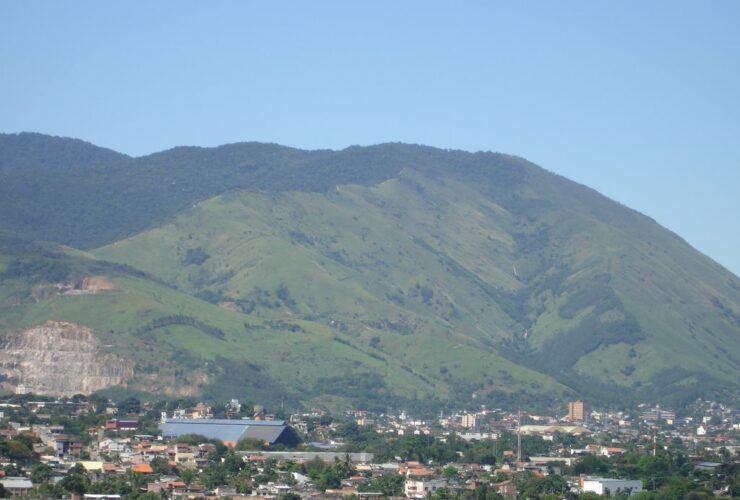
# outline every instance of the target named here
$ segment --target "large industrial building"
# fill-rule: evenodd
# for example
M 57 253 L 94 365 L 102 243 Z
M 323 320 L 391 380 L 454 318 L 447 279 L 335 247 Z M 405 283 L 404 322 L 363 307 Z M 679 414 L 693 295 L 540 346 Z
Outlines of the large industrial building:
M 221 419 L 167 419 L 159 424 L 160 429 L 164 438 L 172 438 L 190 434 L 202 435 L 210 439 L 218 439 L 228 446 L 233 446 L 242 439 L 255 439 L 271 444 L 283 444 L 289 446 L 293 446 L 299 443 L 299 438 L 293 430 L 281 420 L 270 421 L 256 420 Z
M 583 492 L 591 492 L 600 495 L 614 495 L 620 492 L 628 492 L 630 496 L 643 491 L 642 481 L 636 480 L 587 477 L 589 478 L 581 478 L 581 487 Z

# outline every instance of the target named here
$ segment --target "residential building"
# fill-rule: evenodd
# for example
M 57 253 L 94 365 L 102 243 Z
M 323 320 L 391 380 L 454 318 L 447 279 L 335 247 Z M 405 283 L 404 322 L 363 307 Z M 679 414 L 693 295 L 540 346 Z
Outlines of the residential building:
M 139 428 L 139 420 L 135 419 L 114 419 L 110 420 L 107 420 L 105 424 L 105 430 L 110 431 L 124 431 L 135 430 Z
M 676 419 L 676 415 L 674 411 L 662 409 L 658 407 L 643 411 L 641 418 L 646 421 L 655 421 L 664 420 L 671 423 Z
M 462 417 L 461 423 L 462 427 L 469 428 L 474 428 L 476 427 L 478 423 L 478 419 L 476 415 L 474 414 L 464 414 Z
M 0 483 L 11 496 L 25 496 L 33 489 L 33 485 L 29 478 L 21 477 L 6 477 L 1 479 L 0 478 Z
M 588 407 L 587 403 L 583 400 L 577 400 L 573 401 L 568 401 L 568 420 L 575 421 L 586 421 L 588 416 Z
M 404 493 L 407 498 L 425 498 L 430 494 L 446 486 L 446 481 L 439 479 L 407 479 L 404 484 Z

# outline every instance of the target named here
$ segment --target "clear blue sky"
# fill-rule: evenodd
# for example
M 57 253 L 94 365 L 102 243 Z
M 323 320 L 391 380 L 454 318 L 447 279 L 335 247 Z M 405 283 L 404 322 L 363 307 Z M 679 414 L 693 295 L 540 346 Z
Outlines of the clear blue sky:
M 740 1 L 714 1 L 452 2 L 376 1 L 216 2 L 4 1 L 0 5 L 0 132 L 34 131 L 76 137 L 135 156 L 179 145 L 212 145 L 245 140 L 268 141 L 305 148 L 342 148 L 348 145 L 400 141 L 474 150 L 492 150 L 516 154 L 587 185 L 658 220 L 738 275 L 740 270 Z

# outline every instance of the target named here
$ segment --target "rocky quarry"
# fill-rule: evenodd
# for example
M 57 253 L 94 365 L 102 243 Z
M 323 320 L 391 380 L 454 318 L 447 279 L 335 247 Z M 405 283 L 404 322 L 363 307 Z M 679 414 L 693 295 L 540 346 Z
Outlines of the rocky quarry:
M 4 333 L 0 337 L 0 383 L 5 389 L 27 391 L 39 394 L 69 396 L 80 393 L 87 394 L 108 387 L 122 384 L 133 375 L 133 363 L 103 350 L 93 333 L 89 328 L 71 322 L 47 321 L 46 323 L 23 330 Z

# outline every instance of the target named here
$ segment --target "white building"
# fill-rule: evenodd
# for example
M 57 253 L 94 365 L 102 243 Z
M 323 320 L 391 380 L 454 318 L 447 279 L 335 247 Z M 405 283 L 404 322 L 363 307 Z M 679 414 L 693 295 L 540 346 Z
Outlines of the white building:
M 404 493 L 407 498 L 426 498 L 428 494 L 432 493 L 446 486 L 445 481 L 440 479 L 406 479 L 404 486 Z
M 582 492 L 593 492 L 599 495 L 603 495 L 608 492 L 612 495 L 620 491 L 630 491 L 630 495 L 632 495 L 643 490 L 642 483 L 640 480 L 633 480 L 606 478 L 585 478 L 582 483 Z
M 99 443 L 98 446 L 99 451 L 103 453 L 114 454 L 119 454 L 130 453 L 132 449 L 128 440 L 105 439 Z
M 498 433 L 488 432 L 465 432 L 463 433 L 459 433 L 458 436 L 466 441 L 477 440 L 477 441 L 490 440 L 494 440 L 499 438 Z

